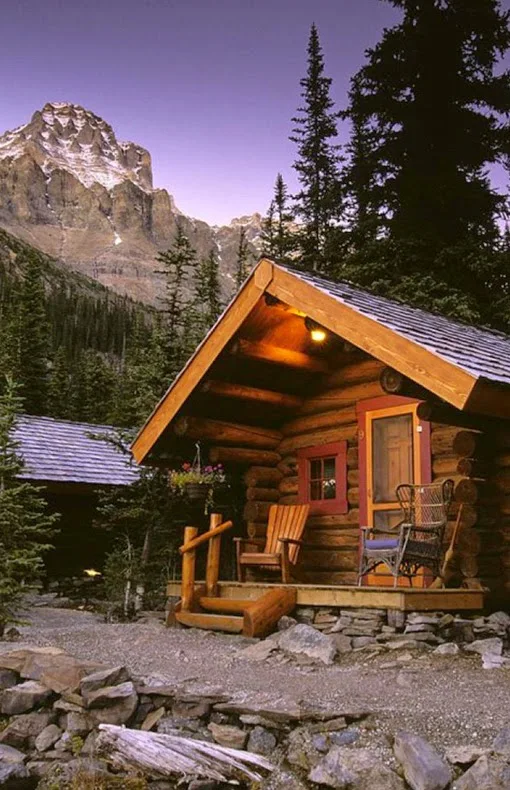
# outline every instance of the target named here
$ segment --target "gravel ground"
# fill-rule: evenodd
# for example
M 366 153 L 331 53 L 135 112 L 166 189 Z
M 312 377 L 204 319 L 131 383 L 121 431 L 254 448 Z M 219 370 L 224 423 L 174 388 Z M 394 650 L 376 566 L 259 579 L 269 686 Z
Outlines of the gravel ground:
M 480 656 L 458 657 L 438 657 L 418 652 L 406 661 L 398 661 L 400 650 L 369 658 L 363 651 L 343 656 L 333 666 L 301 665 L 280 656 L 261 662 L 246 661 L 241 652 L 250 642 L 242 637 L 195 630 L 168 629 L 159 621 L 130 624 L 105 624 L 99 616 L 88 612 L 40 607 L 25 615 L 30 624 L 20 627 L 22 642 L 12 643 L 0 642 L 0 652 L 17 649 L 26 643 L 59 646 L 75 656 L 112 664 L 124 663 L 135 675 L 156 675 L 178 682 L 196 680 L 220 685 L 230 693 L 241 691 L 265 694 L 322 704 L 340 711 L 348 707 L 365 708 L 374 714 L 374 736 L 384 740 L 386 734 L 404 728 L 420 733 L 440 747 L 465 743 L 487 746 L 501 727 L 510 722 L 510 670 L 482 670 Z

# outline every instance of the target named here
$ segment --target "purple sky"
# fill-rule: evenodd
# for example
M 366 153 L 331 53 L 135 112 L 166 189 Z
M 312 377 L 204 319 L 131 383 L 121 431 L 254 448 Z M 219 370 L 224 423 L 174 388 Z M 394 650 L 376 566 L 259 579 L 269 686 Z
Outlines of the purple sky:
M 225 223 L 235 216 L 266 211 L 278 169 L 292 186 L 294 147 L 288 140 L 292 117 L 299 103 L 299 80 L 306 70 L 306 45 L 311 22 L 317 23 L 325 55 L 327 74 L 333 78 L 333 96 L 339 108 L 343 105 L 350 75 L 362 64 L 364 49 L 376 42 L 384 26 L 391 25 L 399 16 L 389 4 L 378 0 L 155 0 L 18 0 L 3 4 L 0 70 L 4 76 L 0 109 L 0 132 L 21 125 L 47 101 L 68 101 L 81 104 L 110 122 L 120 140 L 131 140 L 148 148 L 152 155 L 155 186 L 167 188 L 185 213 L 213 223 Z

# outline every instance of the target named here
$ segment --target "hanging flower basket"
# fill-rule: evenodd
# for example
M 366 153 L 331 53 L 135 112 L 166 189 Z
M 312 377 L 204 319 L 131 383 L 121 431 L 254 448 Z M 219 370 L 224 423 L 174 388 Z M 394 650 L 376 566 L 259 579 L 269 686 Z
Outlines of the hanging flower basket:
M 200 447 L 197 442 L 197 453 L 193 463 L 186 462 L 182 464 L 181 468 L 172 470 L 169 475 L 169 482 L 172 489 L 177 493 L 181 493 L 190 501 L 206 503 L 206 508 L 213 504 L 213 493 L 217 486 L 226 486 L 226 480 L 225 471 L 221 465 L 201 465 Z
M 188 499 L 194 501 L 200 501 L 205 502 L 208 496 L 210 488 L 209 484 L 205 482 L 188 482 L 183 485 L 183 490 Z

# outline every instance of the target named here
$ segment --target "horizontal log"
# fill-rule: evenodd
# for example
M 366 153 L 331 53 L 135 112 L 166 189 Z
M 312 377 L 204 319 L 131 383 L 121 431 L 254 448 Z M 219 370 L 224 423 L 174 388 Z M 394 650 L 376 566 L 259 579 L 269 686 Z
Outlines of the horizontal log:
M 358 557 L 357 550 L 348 549 L 344 550 L 318 549 L 303 549 L 303 564 L 305 569 L 347 571 L 356 571 L 358 567 Z
M 289 494 L 298 494 L 298 476 L 289 476 L 282 479 L 279 484 L 279 492 L 284 495 Z
M 327 429 L 292 437 L 286 437 L 278 446 L 278 450 L 282 456 L 286 454 L 304 447 L 308 447 L 345 440 L 352 442 L 357 442 L 358 431 L 356 425 L 350 425 L 346 426 L 341 426 L 335 429 Z
M 278 470 L 284 475 L 292 475 L 296 473 L 298 463 L 296 455 L 290 455 L 283 458 L 278 465 Z
M 447 426 L 454 426 L 460 428 L 479 430 L 488 429 L 489 421 L 477 415 L 464 412 L 446 404 L 434 401 L 424 401 L 417 406 L 417 416 L 422 420 L 443 424 Z
M 216 527 L 205 532 L 190 540 L 179 547 L 179 552 L 182 554 L 186 554 L 190 552 L 195 551 L 198 547 L 233 527 L 233 521 L 226 521 Z
M 355 508 L 351 508 L 346 514 L 316 515 L 308 516 L 306 529 L 325 528 L 330 528 L 341 527 L 345 525 L 359 525 L 359 510 Z
M 279 504 L 284 505 L 291 505 L 298 504 L 298 498 L 297 494 L 289 494 L 287 495 L 281 495 L 279 499 Z
M 480 551 L 482 544 L 481 537 L 477 530 L 473 528 L 468 528 L 464 527 L 460 532 L 458 536 L 456 545 L 454 550 L 454 554 L 465 555 L 477 555 Z
M 252 465 L 273 467 L 280 463 L 281 457 L 278 453 L 271 451 L 238 447 L 230 447 L 214 446 L 209 449 L 208 455 L 211 463 L 231 463 L 243 465 Z
M 481 478 L 487 478 L 489 471 L 488 463 L 469 458 L 459 458 L 457 465 L 457 473 L 466 477 Z
M 260 501 L 277 502 L 279 498 L 279 494 L 278 489 L 274 488 L 248 487 L 246 490 L 246 499 L 249 501 Z
M 384 395 L 384 391 L 378 381 L 373 381 L 359 384 L 355 384 L 336 389 L 328 390 L 305 400 L 304 404 L 299 411 L 299 415 L 312 414 L 333 410 L 338 410 L 351 405 L 355 404 L 360 400 L 377 397 Z
M 205 393 L 213 395 L 246 401 L 252 401 L 287 409 L 297 409 L 304 403 L 302 398 L 284 393 L 234 383 L 225 381 L 207 380 L 201 385 L 200 390 Z
M 398 395 L 416 398 L 425 398 L 430 394 L 427 390 L 404 376 L 404 375 L 390 367 L 385 367 L 381 370 L 380 377 L 380 383 L 384 392 L 391 395 Z
M 377 360 L 372 359 L 368 359 L 343 366 L 336 371 L 325 378 L 324 383 L 327 388 L 337 388 L 342 387 L 348 384 L 357 384 L 370 381 L 378 381 L 380 373 L 384 365 Z
M 275 624 L 282 616 L 290 613 L 296 605 L 297 593 L 294 588 L 289 587 L 285 588 L 279 588 L 267 591 L 245 609 L 244 616 L 244 620 L 243 635 L 250 637 L 263 637 L 273 630 Z
M 247 533 L 248 537 L 252 539 L 261 538 L 265 537 L 267 533 L 267 523 L 263 522 L 248 522 L 246 528 Z
M 254 522 L 267 521 L 267 519 L 269 514 L 270 502 L 249 501 L 245 503 L 243 514 L 244 520 L 248 522 Z
M 456 485 L 454 491 L 454 496 L 456 501 L 463 504 L 469 504 L 473 505 L 482 499 L 484 495 L 484 486 L 483 482 L 478 481 L 467 478 L 462 478 Z
M 340 586 L 356 586 L 358 579 L 357 572 L 339 571 L 333 571 L 309 570 L 306 575 L 307 582 L 313 584 L 319 585 Z
M 190 416 L 183 416 L 176 419 L 173 424 L 174 433 L 179 436 L 197 440 L 210 440 L 216 442 L 236 445 L 246 445 L 252 448 L 257 448 L 273 450 L 277 447 L 281 439 L 281 432 L 270 429 Z
M 318 430 L 324 428 L 329 428 L 350 423 L 357 424 L 357 416 L 354 408 L 351 406 L 344 408 L 331 410 L 318 414 L 314 414 L 296 418 L 287 423 L 282 426 L 282 434 L 285 436 L 293 436 Z
M 450 455 L 454 454 L 453 445 L 454 440 L 459 431 L 459 428 L 447 428 L 434 426 L 431 432 L 431 451 L 433 456 L 446 455 Z
M 510 468 L 510 453 L 504 452 L 496 452 L 493 456 L 492 460 L 494 464 L 497 468 Z
M 357 468 L 359 463 L 359 456 L 357 447 L 349 447 L 347 451 L 346 461 L 348 469 Z
M 452 447 L 455 454 L 460 457 L 465 457 L 472 458 L 476 457 L 485 450 L 486 438 L 483 434 L 472 431 L 463 430 L 458 432 L 454 439 Z
M 457 470 L 459 460 L 457 456 L 449 455 L 440 455 L 433 458 L 432 465 L 432 471 L 435 476 L 446 476 L 450 474 L 460 474 L 463 476 L 469 476 L 462 473 Z
M 253 465 L 244 475 L 244 481 L 247 486 L 277 487 L 282 477 L 282 473 L 278 469 L 262 466 L 258 467 Z
M 229 351 L 234 355 L 265 362 L 313 372 L 325 373 L 329 371 L 329 365 L 327 361 L 321 358 L 312 356 L 292 349 L 274 346 L 268 343 L 253 341 L 240 338 L 230 345 Z
M 310 530 L 306 535 L 304 539 L 307 546 L 315 546 L 318 548 L 350 548 L 357 551 L 359 543 L 359 528 L 341 529 L 318 529 Z
M 349 487 L 357 487 L 359 484 L 359 469 L 350 469 L 347 473 L 347 483 Z
M 460 570 L 463 576 L 469 578 L 476 577 L 478 573 L 478 562 L 476 556 L 467 555 L 460 558 L 459 565 Z
M 352 487 L 347 489 L 347 500 L 350 506 L 355 507 L 359 506 L 359 487 Z
M 510 494 L 510 469 L 501 469 L 494 475 L 493 480 L 496 486 L 497 490 L 505 494 Z
M 479 518 L 479 514 L 478 510 L 475 506 L 466 504 L 464 502 L 462 513 L 462 525 L 466 527 L 471 527 L 478 523 Z M 460 502 L 452 501 L 449 512 L 451 519 L 456 519 L 460 505 Z

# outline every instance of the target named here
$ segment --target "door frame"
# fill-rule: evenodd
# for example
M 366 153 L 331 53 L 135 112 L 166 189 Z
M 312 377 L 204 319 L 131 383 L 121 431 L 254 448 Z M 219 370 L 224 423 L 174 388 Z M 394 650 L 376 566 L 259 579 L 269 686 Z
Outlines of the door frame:
M 417 415 L 417 407 L 422 401 L 407 397 L 396 395 L 387 395 L 358 402 L 355 407 L 358 418 L 358 458 L 359 480 L 359 526 L 371 526 L 372 509 L 369 505 L 368 498 L 369 483 L 368 476 L 372 469 L 372 436 L 368 428 L 372 421 L 378 417 L 393 416 L 409 413 L 413 414 L 413 436 L 415 440 L 413 450 L 415 469 L 417 473 L 416 483 L 426 484 L 432 482 L 432 464 L 430 434 L 430 421 L 420 420 Z M 361 547 L 361 530 L 360 532 L 360 549 Z

